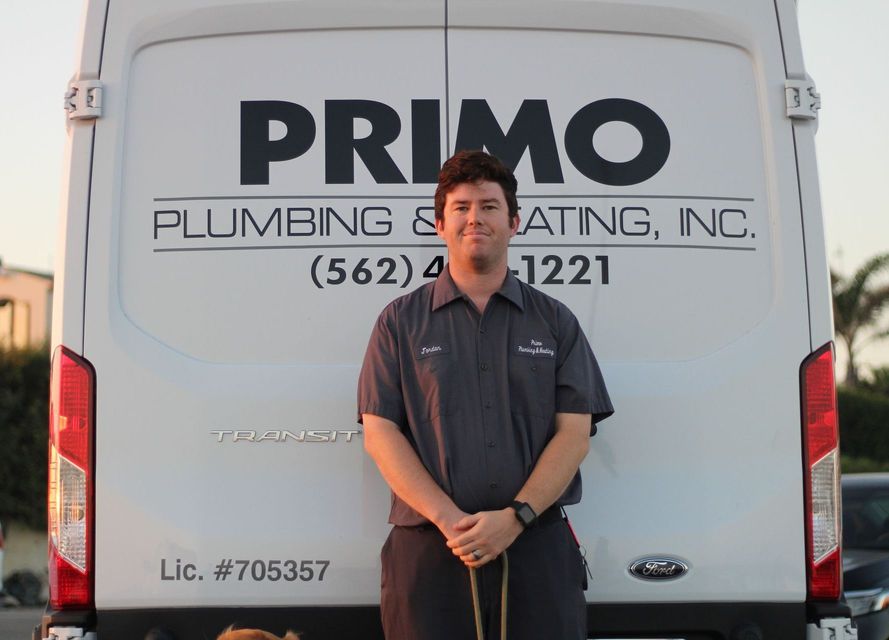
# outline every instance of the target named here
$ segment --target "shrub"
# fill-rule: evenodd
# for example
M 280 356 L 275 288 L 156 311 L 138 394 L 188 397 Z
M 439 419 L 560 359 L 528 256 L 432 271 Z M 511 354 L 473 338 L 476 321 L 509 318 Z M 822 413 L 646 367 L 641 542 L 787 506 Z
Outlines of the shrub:
M 863 389 L 853 389 L 841 386 L 838 390 L 838 407 L 840 423 L 840 436 L 842 453 L 851 458 L 862 458 L 889 466 L 889 397 Z
M 46 485 L 50 359 L 47 350 L 0 350 L 0 434 L 2 441 L 0 448 L 0 522 L 14 520 L 38 529 L 46 527 Z
M 889 472 L 889 461 L 876 461 L 868 458 L 860 457 L 854 457 L 845 455 L 841 455 L 841 470 L 842 474 L 858 473 Z

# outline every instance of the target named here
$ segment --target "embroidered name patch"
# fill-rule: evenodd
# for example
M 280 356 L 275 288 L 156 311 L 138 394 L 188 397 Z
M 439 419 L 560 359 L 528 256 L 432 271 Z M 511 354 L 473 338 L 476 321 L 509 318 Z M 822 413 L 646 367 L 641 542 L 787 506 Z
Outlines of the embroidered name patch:
M 522 344 L 516 345 L 516 353 L 519 355 L 529 357 L 536 357 L 555 358 L 555 348 L 545 345 L 542 341 L 531 338 L 528 344 Z
M 450 352 L 449 346 L 445 344 L 429 344 L 420 346 L 416 350 L 416 358 L 421 359 L 432 356 L 445 354 Z

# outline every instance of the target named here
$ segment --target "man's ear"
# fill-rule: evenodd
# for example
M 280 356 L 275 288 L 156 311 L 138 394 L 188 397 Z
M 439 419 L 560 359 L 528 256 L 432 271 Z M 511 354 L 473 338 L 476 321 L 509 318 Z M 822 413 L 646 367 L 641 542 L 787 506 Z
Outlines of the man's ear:
M 282 640 L 299 640 L 299 636 L 295 633 L 291 631 L 288 631 Z
M 510 218 L 511 222 L 511 237 L 515 236 L 519 228 L 520 222 L 520 217 L 518 213 Z
M 436 232 L 439 237 L 443 237 L 444 227 L 444 216 L 440 217 L 437 217 L 434 219 Z

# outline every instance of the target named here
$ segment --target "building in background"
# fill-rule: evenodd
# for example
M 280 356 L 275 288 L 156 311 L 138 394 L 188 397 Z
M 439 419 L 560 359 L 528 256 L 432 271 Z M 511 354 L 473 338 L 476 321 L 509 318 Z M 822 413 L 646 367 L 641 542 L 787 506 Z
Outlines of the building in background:
M 0 349 L 10 349 L 39 348 L 48 343 L 50 336 L 52 305 L 53 276 L 50 274 L 4 266 L 0 259 Z

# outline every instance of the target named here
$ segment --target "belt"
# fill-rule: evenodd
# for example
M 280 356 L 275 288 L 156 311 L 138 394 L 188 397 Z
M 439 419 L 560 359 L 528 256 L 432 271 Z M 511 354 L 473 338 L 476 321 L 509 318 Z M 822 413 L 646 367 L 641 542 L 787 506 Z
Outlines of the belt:
M 561 510 L 560 506 L 553 506 L 548 509 L 538 516 L 538 524 L 549 524 L 562 519 Z

